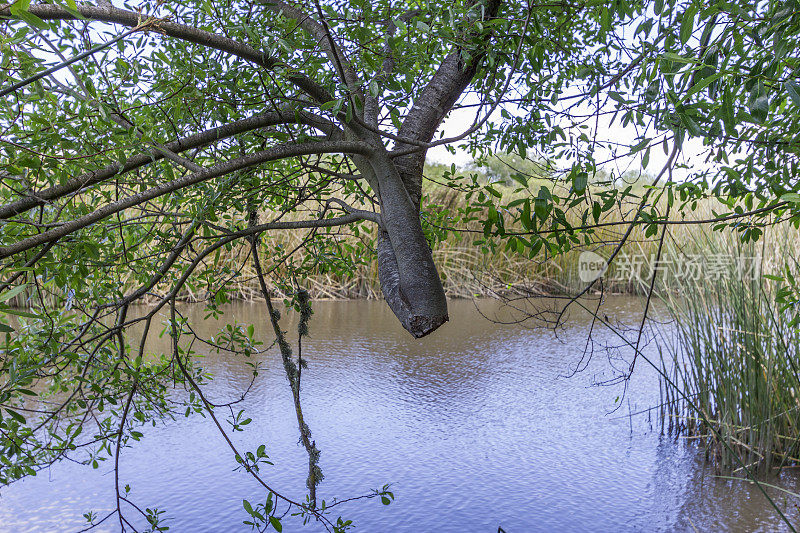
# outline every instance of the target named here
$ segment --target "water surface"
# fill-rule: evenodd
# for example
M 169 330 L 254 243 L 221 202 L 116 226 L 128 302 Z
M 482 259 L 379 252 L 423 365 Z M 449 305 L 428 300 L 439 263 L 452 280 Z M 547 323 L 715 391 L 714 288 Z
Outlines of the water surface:
M 473 532 L 598 531 L 781 531 L 780 521 L 754 485 L 717 478 L 694 447 L 661 433 L 654 417 L 629 415 L 658 403 L 658 383 L 654 372 L 641 360 L 624 396 L 622 386 L 598 386 L 625 366 L 631 350 L 606 348 L 623 344 L 609 330 L 595 329 L 595 354 L 581 372 L 568 376 L 583 357 L 589 318 L 575 312 L 560 332 L 515 325 L 499 325 L 483 318 L 472 301 L 451 301 L 451 321 L 427 339 L 415 340 L 402 330 L 382 302 L 316 302 L 311 337 L 303 346 L 310 365 L 303 375 L 304 411 L 319 449 L 325 478 L 319 489 L 320 498 L 351 497 L 392 482 L 397 501 L 387 508 L 375 499 L 346 504 L 336 509 L 364 532 Z M 234 471 L 232 455 L 210 420 L 196 415 L 144 429 L 145 439 L 122 452 L 120 478 L 140 506 L 164 509 L 172 531 L 249 531 L 241 499 L 263 500 L 263 490 L 246 474 Z M 81 515 L 91 509 L 101 515 L 113 508 L 113 467 L 108 461 L 97 470 L 67 463 L 0 491 L 0 531 L 50 532 L 79 530 L 86 525 Z M 233 437 L 240 450 L 254 450 L 263 443 L 275 465 L 261 472 L 266 481 L 294 498 L 303 499 L 307 459 L 298 439 L 291 397 L 277 353 L 273 350 L 259 357 L 265 367 L 241 406 L 254 421 Z M 204 389 L 213 402 L 235 401 L 252 380 L 244 356 L 213 353 L 196 343 L 204 368 L 216 376 Z M 221 322 L 205 321 L 201 306 L 185 307 L 199 333 L 213 336 L 225 322 L 255 323 L 257 337 L 271 343 L 262 304 L 231 304 Z M 609 300 L 604 312 L 623 323 L 637 324 L 642 308 L 641 300 L 625 298 Z M 800 487 L 797 478 L 787 473 L 773 482 L 796 492 Z M 798 518 L 796 501 L 776 496 L 794 519 Z M 166 339 L 152 338 L 150 351 L 168 350 Z M 478 302 L 482 312 L 495 317 L 496 302 Z M 301 530 L 289 517 L 283 531 Z M 116 521 L 94 531 L 117 531 Z M 313 523 L 303 531 L 324 531 Z M 649 345 L 644 352 L 655 357 L 655 349 Z

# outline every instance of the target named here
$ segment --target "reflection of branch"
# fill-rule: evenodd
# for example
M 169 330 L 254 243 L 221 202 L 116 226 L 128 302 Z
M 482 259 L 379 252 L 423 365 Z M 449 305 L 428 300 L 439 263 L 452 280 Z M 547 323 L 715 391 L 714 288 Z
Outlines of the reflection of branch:
M 638 333 L 636 344 L 634 350 L 634 356 L 629 368 L 627 380 L 632 376 L 639 351 L 639 348 L 651 302 L 658 271 L 658 264 L 661 258 L 664 241 L 668 227 L 663 226 L 655 260 L 653 264 L 653 270 L 648 291 L 646 303 Z M 669 216 L 670 206 L 668 203 L 666 215 L 667 219 Z
M 121 499 L 119 484 L 119 462 L 120 452 L 122 445 L 122 440 L 124 432 L 124 428 L 131 405 L 136 392 L 137 386 L 135 381 L 128 396 L 121 418 L 118 431 L 116 445 L 114 461 L 114 474 L 117 512 L 121 529 L 123 532 L 126 524 L 135 530 L 135 528 L 124 517 L 121 507 Z

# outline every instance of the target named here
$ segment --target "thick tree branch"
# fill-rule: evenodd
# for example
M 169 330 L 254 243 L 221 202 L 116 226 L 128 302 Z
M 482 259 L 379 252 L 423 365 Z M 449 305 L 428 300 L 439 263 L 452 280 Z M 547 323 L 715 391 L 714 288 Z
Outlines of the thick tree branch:
M 217 127 L 170 142 L 164 146 L 169 150 L 177 153 L 196 148 L 252 130 L 281 124 L 300 123 L 313 127 L 329 134 L 337 134 L 341 131 L 333 123 L 309 113 L 288 110 L 275 113 L 267 113 L 236 121 L 226 125 Z M 99 183 L 118 175 L 135 170 L 163 158 L 163 153 L 156 149 L 151 152 L 130 157 L 122 164 L 117 163 L 74 177 L 62 183 L 0 207 L 0 220 L 6 219 L 79 190 Z
M 340 141 L 322 141 L 324 142 L 292 144 L 277 146 L 257 153 L 218 164 L 198 173 L 193 173 L 115 202 L 106 205 L 87 215 L 66 223 L 61 226 L 27 238 L 5 247 L 0 247 L 0 259 L 6 258 L 50 241 L 61 238 L 118 212 L 192 185 L 260 164 L 281 159 L 305 155 L 331 153 L 353 153 L 369 155 L 374 149 L 365 143 Z
M 378 267 L 382 290 L 390 307 L 405 328 L 417 338 L 427 335 L 448 320 L 447 302 L 438 272 L 433 261 L 430 247 L 420 224 L 418 207 L 414 204 L 387 152 L 381 146 L 369 162 L 373 168 L 380 190 L 382 228 L 378 240 Z
M 474 78 L 484 54 L 474 54 L 469 64 L 464 62 L 461 48 L 457 48 L 447 56 L 411 108 L 398 132 L 398 137 L 412 139 L 426 143 L 430 142 L 444 118 Z M 411 153 L 395 158 L 395 162 L 414 203 L 418 206 L 421 196 L 421 177 L 427 150 L 417 150 Z M 502 0 L 487 0 L 485 10 L 486 18 L 495 18 Z M 397 142 L 394 150 L 403 150 L 412 146 L 406 143 Z M 482 45 L 486 48 L 489 44 L 488 37 L 484 37 Z

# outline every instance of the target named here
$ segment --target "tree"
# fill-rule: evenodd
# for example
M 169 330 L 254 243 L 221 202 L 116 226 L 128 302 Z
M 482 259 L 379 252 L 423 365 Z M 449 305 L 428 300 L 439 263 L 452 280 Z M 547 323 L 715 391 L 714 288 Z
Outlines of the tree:
M 525 196 L 508 201 L 492 185 L 461 177 L 453 166 L 444 183 L 465 193 L 473 206 L 443 230 L 459 231 L 458 223 L 480 220 L 483 244 L 502 241 L 530 258 L 590 245 L 597 229 L 608 226 L 624 229 L 612 261 L 634 227 L 643 226 L 650 237 L 681 221 L 658 209 L 660 197 L 685 214 L 703 197 L 714 196 L 730 208 L 707 222 L 734 227 L 747 240 L 759 238 L 762 225 L 788 219 L 797 224 L 800 201 L 796 183 L 799 88 L 794 75 L 800 14 L 796 2 L 714 3 L 663 1 L 520 3 L 480 0 L 435 4 L 412 1 L 196 2 L 127 5 L 17 2 L 1 7 L 4 84 L 2 106 L 0 240 L 4 301 L 25 300 L 21 326 L 2 325 L 8 333 L 0 360 L 6 380 L 0 388 L 0 447 L 4 449 L 0 483 L 30 475 L 75 449 L 85 419 L 110 404 L 123 407 L 104 413 L 95 441 L 98 452 L 115 453 L 135 434 L 131 415 L 145 421 L 176 408 L 164 400 L 165 381 L 173 378 L 197 391 L 192 409 L 214 411 L 201 395 L 201 377 L 177 340 L 189 331 L 175 311 L 175 298 L 188 288 L 205 290 L 212 313 L 226 300 L 225 282 L 242 269 L 210 260 L 246 241 L 278 341 L 298 411 L 298 424 L 310 458 L 310 503 L 296 505 L 320 518 L 313 494 L 315 453 L 299 404 L 301 358 L 293 360 L 258 257 L 268 252 L 284 264 L 292 254 L 261 238 L 272 231 L 308 230 L 302 245 L 315 250 L 313 264 L 290 265 L 285 286 L 299 309 L 308 312 L 303 292 L 291 287 L 309 266 L 348 269 L 336 236 L 367 223 L 377 225 L 376 253 L 383 296 L 402 325 L 415 337 L 427 335 L 447 321 L 447 302 L 429 247 L 435 243 L 423 196 L 423 165 L 429 148 L 459 145 L 477 157 L 503 151 L 547 163 L 552 184 L 530 192 L 525 174 L 514 174 Z M 652 149 L 663 146 L 668 157 L 643 195 L 628 188 L 592 188 L 605 159 L 629 158 L 648 166 Z M 157 362 L 143 362 L 143 343 L 131 346 L 123 332 L 140 321 L 147 331 L 158 310 L 170 305 L 174 352 Z M 687 139 L 702 140 L 710 163 L 678 184 L 669 179 Z M 34 381 L 66 394 L 66 399 L 35 424 L 24 416 Z M 456 134 L 442 132 L 441 123 L 453 109 L 475 109 L 474 122 Z M 257 349 L 246 328 L 229 333 L 229 348 L 251 353 Z M 600 131 L 607 120 L 638 131 L 630 144 Z M 619 221 L 603 220 L 622 201 L 634 204 L 631 217 Z M 156 304 L 144 317 L 129 317 L 130 306 L 149 297 Z M 250 474 L 258 472 L 237 452 Z

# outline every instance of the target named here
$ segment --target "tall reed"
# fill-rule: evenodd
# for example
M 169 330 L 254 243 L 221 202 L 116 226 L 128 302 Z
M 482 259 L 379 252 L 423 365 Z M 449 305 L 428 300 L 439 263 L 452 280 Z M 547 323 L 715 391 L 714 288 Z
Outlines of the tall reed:
M 674 329 L 663 334 L 661 346 L 663 408 L 670 429 L 702 442 L 708 455 L 714 458 L 720 468 L 738 470 L 741 465 L 732 454 L 736 454 L 749 467 L 757 467 L 763 471 L 800 462 L 800 336 L 798 328 L 790 325 L 793 310 L 784 310 L 774 301 L 778 283 L 765 277 L 765 273 L 775 273 L 785 266 L 785 258 L 797 257 L 796 233 L 786 227 L 774 229 L 760 243 L 744 245 L 732 234 L 703 234 L 697 239 L 707 259 L 714 254 L 727 254 L 738 260 L 729 262 L 727 269 L 717 269 L 714 276 L 704 275 L 694 279 L 677 279 L 672 291 L 662 293 L 666 308 L 673 319 Z M 742 267 L 739 259 L 757 257 L 761 272 Z M 688 398 L 695 404 L 693 409 L 684 398 Z

